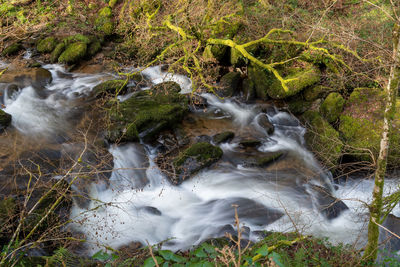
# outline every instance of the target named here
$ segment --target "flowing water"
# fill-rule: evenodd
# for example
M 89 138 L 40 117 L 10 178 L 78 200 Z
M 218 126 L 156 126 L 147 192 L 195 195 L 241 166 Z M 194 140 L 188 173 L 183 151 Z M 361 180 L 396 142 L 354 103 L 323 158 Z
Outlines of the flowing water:
M 366 241 L 367 211 L 363 203 L 369 201 L 373 185 L 372 180 L 352 179 L 334 186 L 329 172 L 323 169 L 305 147 L 303 135 L 305 131 L 296 118 L 284 112 L 272 108 L 265 114 L 255 105 L 246 105 L 230 99 L 222 100 L 210 94 L 203 94 L 209 105 L 206 110 L 193 111 L 193 116 L 203 117 L 218 122 L 226 121 L 235 129 L 236 137 L 229 143 L 219 144 L 225 156 L 215 165 L 202 171 L 178 186 L 172 185 L 166 177 L 157 167 L 154 161 L 158 152 L 158 148 L 144 143 L 132 143 L 110 146 L 109 151 L 113 156 L 114 170 L 106 183 L 89 184 L 87 189 L 91 200 L 85 206 L 73 205 L 70 218 L 75 222 L 68 226 L 85 235 L 87 240 L 87 252 L 91 254 L 107 246 L 115 248 L 137 241 L 152 244 L 163 242 L 163 247 L 175 250 L 188 248 L 210 238 L 223 236 L 225 232 L 234 233 L 234 204 L 238 205 L 238 214 L 244 230 L 243 235 L 245 239 L 256 241 L 264 230 L 285 232 L 294 231 L 328 238 L 333 243 L 343 242 L 361 247 Z M 44 88 L 27 87 L 9 93 L 3 83 L 0 87 L 4 92 L 2 102 L 5 106 L 4 110 L 12 115 L 12 126 L 26 137 L 45 136 L 54 142 L 66 142 L 68 135 L 82 112 L 90 106 L 90 93 L 94 86 L 114 76 L 108 73 L 92 74 L 69 73 L 61 65 L 44 65 L 52 73 L 53 81 Z M 247 159 L 239 143 L 241 139 L 250 137 L 262 143 L 251 155 L 261 155 L 283 150 L 285 158 L 265 168 L 260 168 L 245 164 Z M 315 185 L 323 188 L 333 196 L 341 199 L 349 208 L 329 219 L 322 211 L 318 201 L 320 197 L 314 190 Z M 191 82 L 186 77 L 167 74 L 158 67 L 153 67 L 142 72 L 152 84 L 171 79 L 181 84 L 182 93 L 190 92 Z M 258 116 L 267 116 L 276 129 L 270 137 L 258 123 Z M 385 188 L 387 193 L 396 189 L 396 181 L 388 180 Z M 393 213 L 399 217 L 400 210 L 397 206 Z

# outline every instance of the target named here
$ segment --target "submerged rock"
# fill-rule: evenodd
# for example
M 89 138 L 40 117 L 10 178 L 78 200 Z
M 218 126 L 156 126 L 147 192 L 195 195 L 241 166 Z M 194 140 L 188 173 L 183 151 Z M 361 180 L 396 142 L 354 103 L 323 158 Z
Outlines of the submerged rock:
M 42 87 L 52 82 L 52 77 L 51 72 L 43 68 L 25 68 L 27 69 L 8 70 L 0 76 L 0 83 L 12 83 L 22 88 L 28 86 L 38 87 Z
M 308 111 L 303 114 L 302 118 L 305 120 L 307 129 L 305 136 L 304 136 L 307 144 L 310 148 L 317 156 L 323 163 L 326 167 L 330 168 L 335 167 L 338 161 L 342 154 L 343 143 L 339 138 L 339 134 L 318 112 L 314 111 Z
M 10 125 L 12 119 L 11 115 L 7 113 L 0 109 L 0 132 Z
M 163 129 L 171 129 L 175 125 L 181 121 L 188 110 L 187 102 L 187 98 L 179 93 L 181 89 L 177 83 L 173 82 L 165 82 L 152 87 L 150 90 L 142 91 L 135 93 L 132 97 L 118 105 L 114 104 L 108 112 L 110 119 L 110 125 L 108 129 L 107 138 L 110 142 L 125 141 L 138 141 L 139 137 L 147 141 L 155 140 Z
M 376 158 L 379 151 L 381 137 L 383 126 L 383 119 L 385 104 L 385 92 L 377 88 L 356 88 L 353 92 L 345 105 L 344 110 L 340 117 L 340 121 L 339 130 L 342 135 L 344 142 L 349 146 L 346 146 L 346 152 L 350 154 L 355 160 L 360 161 L 374 162 L 370 154 L 371 151 Z M 388 158 L 388 163 L 389 167 L 397 167 L 400 154 L 400 108 L 398 104 L 392 125 L 393 129 L 390 139 L 390 148 Z
M 223 153 L 222 149 L 218 147 L 205 142 L 201 142 L 193 145 L 180 154 L 178 158 L 174 161 L 174 165 L 176 170 L 177 176 L 172 178 L 175 184 L 180 184 L 185 180 L 191 175 L 206 167 L 207 167 L 216 162 L 222 157 Z
M 262 114 L 258 116 L 257 121 L 258 125 L 266 131 L 268 135 L 269 135 L 273 134 L 274 130 L 274 128 L 273 124 L 269 121 L 268 117 L 264 114 Z
M 315 185 L 311 185 L 311 188 L 313 192 L 319 206 L 319 211 L 329 220 L 331 220 L 337 218 L 344 211 L 349 209 L 346 204 L 342 201 L 334 197 L 324 188 L 320 186 Z
M 258 158 L 256 163 L 255 166 L 261 167 L 265 167 L 281 159 L 285 154 L 284 152 L 280 151 L 276 152 L 273 152 L 265 153 L 266 155 L 259 158 Z
M 328 122 L 332 123 L 336 122 L 339 118 L 341 113 L 342 113 L 345 101 L 343 97 L 338 93 L 330 93 L 326 99 L 322 102 L 320 109 L 321 114 L 323 115 Z

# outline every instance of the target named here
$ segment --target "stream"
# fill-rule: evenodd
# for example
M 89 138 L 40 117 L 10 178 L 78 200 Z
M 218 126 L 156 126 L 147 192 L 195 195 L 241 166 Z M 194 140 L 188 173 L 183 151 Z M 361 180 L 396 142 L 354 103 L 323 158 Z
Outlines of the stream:
M 180 185 L 173 185 L 157 167 L 155 160 L 159 152 L 158 146 L 141 142 L 109 146 L 114 168 L 107 183 L 89 183 L 86 189 L 91 200 L 83 205 L 76 204 L 71 208 L 70 218 L 73 222 L 68 227 L 86 236 L 86 253 L 92 254 L 107 246 L 116 249 L 134 242 L 154 244 L 162 242 L 165 249 L 178 250 L 188 249 L 210 238 L 225 236 L 225 232 L 234 234 L 234 211 L 233 204 L 238 205 L 238 214 L 243 230 L 243 239 L 256 241 L 263 236 L 263 230 L 284 232 L 299 231 L 303 234 L 328 238 L 333 244 L 344 243 L 360 248 L 365 245 L 368 219 L 368 214 L 363 202 L 369 202 L 374 181 L 356 177 L 334 184 L 330 173 L 321 167 L 311 152 L 306 149 L 304 138 L 305 130 L 297 119 L 288 113 L 274 108 L 262 111 L 256 104 L 244 104 L 234 99 L 220 99 L 210 94 L 202 94 L 208 105 L 207 109 L 192 109 L 191 116 L 200 120 L 210 121 L 235 130 L 235 138 L 230 142 L 219 144 L 224 153 L 223 158 L 211 167 L 204 169 Z M 94 86 L 115 76 L 108 73 L 88 74 L 67 72 L 63 66 L 56 64 L 42 66 L 51 72 L 53 78 L 51 83 L 42 88 L 28 86 L 15 91 L 7 90 L 7 84 L 0 84 L 0 89 L 4 92 L 1 101 L 4 111 L 12 115 L 12 128 L 26 138 L 40 137 L 63 146 L 68 146 L 71 137 L 83 113 L 91 107 L 90 93 Z M 158 65 L 144 70 L 143 75 L 154 84 L 169 80 L 175 81 L 181 85 L 183 94 L 191 91 L 191 81 L 185 76 L 164 73 Z M 278 151 L 284 152 L 284 158 L 262 168 L 246 164 L 248 158 Z M 239 145 L 243 137 L 260 140 L 260 145 L 252 151 L 245 150 Z M 267 116 L 276 129 L 271 136 L 258 123 L 259 116 Z M 395 179 L 387 179 L 385 186 L 386 195 L 397 189 Z M 333 205 L 327 209 L 322 208 L 324 201 L 340 198 L 339 206 Z M 392 213 L 400 217 L 400 209 L 398 205 Z M 129 94 L 120 98 L 121 102 L 129 97 Z M 318 193 L 321 188 L 328 196 Z M 7 65 L 0 61 L 0 67 Z

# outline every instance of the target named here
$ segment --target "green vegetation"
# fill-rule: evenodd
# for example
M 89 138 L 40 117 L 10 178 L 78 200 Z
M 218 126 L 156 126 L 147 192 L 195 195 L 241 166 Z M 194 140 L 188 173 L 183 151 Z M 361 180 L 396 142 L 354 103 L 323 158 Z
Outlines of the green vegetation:
M 315 152 L 316 156 L 323 162 L 326 167 L 330 168 L 334 168 L 337 164 L 340 157 L 343 146 L 342 142 L 339 138 L 339 134 L 318 112 L 314 111 L 306 111 L 302 116 L 308 125 L 310 130 L 306 132 L 305 138 L 306 142 L 310 147 L 311 151 Z
M 76 43 L 69 44 L 66 48 L 64 52 L 62 52 L 58 59 L 58 62 L 63 63 L 71 64 L 76 63 L 85 56 L 87 49 L 87 44 L 83 42 L 74 42 Z
M 330 93 L 328 96 L 321 105 L 320 110 L 321 113 L 329 123 L 333 123 L 337 121 L 343 109 L 345 101 L 343 97 L 338 93 Z
M 48 37 L 44 39 L 39 41 L 37 47 L 37 51 L 41 53 L 50 53 L 54 50 L 57 45 L 57 42 L 55 38 L 53 37 Z

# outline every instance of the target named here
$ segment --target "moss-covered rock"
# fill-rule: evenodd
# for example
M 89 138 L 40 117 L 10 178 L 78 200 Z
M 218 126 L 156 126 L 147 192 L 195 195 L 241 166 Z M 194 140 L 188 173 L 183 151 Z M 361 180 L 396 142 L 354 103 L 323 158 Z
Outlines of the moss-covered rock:
M 331 168 L 335 167 L 338 161 L 342 154 L 343 143 L 339 138 L 339 133 L 316 111 L 307 111 L 302 115 L 302 119 L 304 120 L 307 127 L 307 131 L 305 135 L 305 140 L 310 149 L 314 152 L 321 161 L 326 167 Z
M 10 125 L 12 119 L 11 115 L 7 113 L 0 109 L 0 132 L 4 129 Z
M 270 82 L 270 76 L 266 74 L 264 70 L 253 64 L 248 65 L 248 77 L 250 81 L 254 86 L 255 93 L 256 97 L 260 99 L 266 100 L 268 99 L 268 95 L 266 90 L 268 85 Z
M 81 42 L 87 44 L 87 45 L 91 43 L 92 41 L 90 36 L 88 36 L 81 34 L 76 34 L 67 37 L 63 39 L 64 44 L 67 46 L 73 43 Z
M 100 41 L 96 39 L 97 40 L 93 40 L 89 45 L 87 52 L 87 54 L 91 57 L 95 55 L 100 51 L 102 46 L 101 47 L 101 43 Z
M 51 53 L 55 48 L 57 44 L 57 42 L 55 38 L 53 37 L 47 37 L 47 38 L 40 40 L 37 45 L 37 51 L 41 53 Z
M 293 99 L 288 99 L 287 104 L 288 102 L 288 108 L 292 114 L 301 114 L 310 109 L 312 105 L 312 102 L 303 100 L 304 99 L 296 97 Z
M 74 42 L 76 43 L 69 44 L 66 48 L 64 52 L 63 51 L 58 59 L 59 63 L 64 63 L 71 64 L 76 63 L 86 55 L 87 48 L 87 44 L 83 42 Z
M 302 93 L 304 100 L 309 101 L 313 101 L 319 98 L 323 98 L 331 92 L 335 91 L 334 90 L 334 89 L 324 86 L 320 85 L 315 85 L 317 86 L 311 86 L 306 88 Z
M 118 93 L 118 94 L 126 92 L 127 84 L 126 80 L 110 80 L 102 83 L 98 85 L 93 88 L 93 95 L 97 97 L 106 94 L 110 94 L 114 95 Z
M 4 56 L 11 56 L 17 54 L 21 49 L 22 51 L 23 47 L 20 43 L 14 43 L 8 46 L 2 51 L 1 55 Z
M 340 122 L 339 129 L 346 144 L 347 151 L 356 161 L 362 161 L 373 162 L 370 152 L 376 157 L 378 156 L 383 125 L 383 118 L 385 103 L 385 92 L 377 88 L 356 88 L 353 92 L 345 105 L 344 111 L 340 117 Z M 388 158 L 388 167 L 398 167 L 400 155 L 400 108 L 398 103 L 397 108 L 394 118 L 392 135 L 390 137 L 390 148 Z
M 230 131 L 226 131 L 226 132 L 219 133 L 213 136 L 213 141 L 215 144 L 219 144 L 222 143 L 227 142 L 233 139 L 235 135 L 234 133 Z
M 342 113 L 345 101 L 343 97 L 338 93 L 330 93 L 326 99 L 322 103 L 320 108 L 320 112 L 325 118 L 328 122 L 333 123 L 337 121 L 341 113 Z
M 214 146 L 206 142 L 201 142 L 193 145 L 187 149 L 174 161 L 174 165 L 178 176 L 175 182 L 179 184 L 188 178 L 192 174 L 197 172 L 203 168 L 207 167 L 216 162 L 222 157 L 223 153 L 222 149 L 216 146 Z
M 59 42 L 61 43 L 58 43 L 52 52 L 50 57 L 50 61 L 53 63 L 57 62 L 59 57 L 60 57 L 60 55 L 64 52 L 65 48 L 65 46 L 64 42 Z
M 230 97 L 236 94 L 241 80 L 241 76 L 239 72 L 230 72 L 221 77 L 219 87 L 217 91 L 217 94 L 224 97 Z
M 286 67 L 278 71 L 286 81 L 287 92 L 283 87 L 281 82 L 271 73 L 253 64 L 249 65 L 248 72 L 249 78 L 255 83 L 256 93 L 257 97 L 267 100 L 268 96 L 274 99 L 284 99 L 297 94 L 306 88 L 320 81 L 320 71 L 316 66 L 303 62 L 298 62 L 295 64 L 301 66 L 292 66 Z
M 312 50 L 306 50 L 301 53 L 300 58 L 301 60 L 309 62 L 316 65 L 320 65 L 325 66 L 327 70 L 333 73 L 339 73 L 339 65 L 331 58 L 318 51 Z
M 110 142 L 127 141 L 138 141 L 139 137 L 147 141 L 155 139 L 162 130 L 171 128 L 181 121 L 188 110 L 187 102 L 187 98 L 179 93 L 181 89 L 179 85 L 174 82 L 165 82 L 155 86 L 151 89 L 135 93 L 131 98 L 121 103 L 113 105 L 109 111 L 110 125 L 108 129 L 107 138 Z
M 100 10 L 97 18 L 95 21 L 95 28 L 99 31 L 107 35 L 111 35 L 113 33 L 114 29 L 114 24 L 112 20 L 112 9 L 109 7 L 104 7 L 104 8 Z

